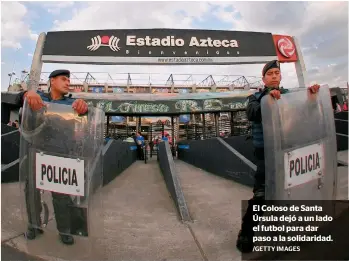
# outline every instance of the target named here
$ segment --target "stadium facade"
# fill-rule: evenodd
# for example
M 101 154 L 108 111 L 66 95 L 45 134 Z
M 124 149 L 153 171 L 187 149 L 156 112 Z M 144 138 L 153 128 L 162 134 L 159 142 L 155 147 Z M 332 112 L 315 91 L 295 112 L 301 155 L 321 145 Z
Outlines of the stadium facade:
M 104 93 L 117 94 L 115 93 L 151 94 L 155 95 L 169 93 L 178 94 L 212 92 L 231 92 L 244 90 L 257 89 L 263 86 L 262 81 L 260 77 L 247 77 L 240 75 L 216 75 L 194 74 L 172 74 L 168 75 L 157 73 L 115 73 L 113 74 L 105 72 L 71 72 L 70 93 L 79 93 L 83 92 L 94 93 Z M 183 115 L 171 121 L 171 117 L 141 117 L 129 116 L 125 117 L 117 116 L 106 116 L 106 123 L 107 126 L 105 135 L 119 139 L 123 139 L 130 134 L 139 130 L 149 139 L 162 135 L 167 132 L 180 140 L 186 138 L 193 139 L 214 137 L 217 131 L 222 135 L 227 134 L 231 134 L 232 127 L 230 114 L 226 113 L 220 113 L 219 120 L 214 118 L 217 116 L 209 114 L 202 115 Z M 240 134 L 245 132 L 247 128 L 247 121 L 245 117 L 236 115 L 236 121 L 234 125 L 235 130 Z M 47 91 L 48 89 L 47 85 L 49 72 L 42 72 L 38 90 Z M 23 79 L 21 84 L 14 85 L 9 88 L 9 92 L 15 92 L 27 89 L 28 76 Z M 15 110 L 11 116 L 11 121 L 18 116 Z M 205 125 L 205 137 L 203 137 L 203 125 Z M 219 126 L 215 127 L 216 120 Z M 173 132 L 171 134 L 173 124 Z
M 259 77 L 236 75 L 180 74 L 140 73 L 121 73 L 93 72 L 71 72 L 70 93 L 110 93 L 111 95 L 120 94 L 151 94 L 155 95 L 172 94 L 200 93 L 209 92 L 231 92 L 245 90 L 256 90 L 263 87 L 262 79 Z M 235 112 L 234 115 L 229 113 L 220 113 L 218 116 L 212 113 L 183 115 L 174 118 L 168 117 L 106 116 L 106 124 L 107 126 L 105 136 L 113 137 L 117 139 L 124 139 L 130 134 L 140 130 L 147 139 L 153 139 L 167 132 L 172 136 L 179 140 L 184 139 L 201 139 L 213 137 L 217 135 L 243 135 L 249 133 L 249 124 L 243 112 Z M 27 89 L 27 83 L 30 76 L 26 75 L 20 84 L 15 84 L 8 89 L 9 92 L 16 92 Z M 48 80 L 49 72 L 43 72 L 41 75 L 38 89 L 44 91 L 48 90 L 47 84 Z M 12 110 L 10 120 L 15 120 L 18 116 L 17 110 Z M 336 90 L 345 94 L 346 90 Z
M 257 89 L 263 85 L 261 77 L 234 75 L 218 75 L 196 74 L 171 74 L 169 75 L 157 73 L 115 73 L 113 74 L 105 72 L 71 72 L 71 84 L 70 91 L 75 92 L 117 93 L 179 93 L 210 92 L 221 92 L 245 89 Z M 39 88 L 43 90 L 47 90 L 48 77 L 51 72 L 43 72 L 40 79 Z M 26 89 L 26 82 L 29 77 L 27 75 L 20 85 Z M 9 87 L 9 91 L 18 91 L 19 85 Z

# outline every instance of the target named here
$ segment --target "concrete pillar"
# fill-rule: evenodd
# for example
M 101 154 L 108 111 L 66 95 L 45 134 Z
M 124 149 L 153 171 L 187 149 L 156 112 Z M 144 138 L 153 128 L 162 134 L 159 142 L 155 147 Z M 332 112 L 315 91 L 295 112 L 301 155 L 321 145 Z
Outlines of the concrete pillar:
M 298 61 L 296 62 L 295 63 L 296 72 L 298 80 L 299 87 L 302 88 L 308 87 L 309 84 L 307 75 L 304 61 L 299 42 L 297 38 L 295 37 L 293 37 L 293 38 L 295 45 L 298 58 Z
M 88 88 L 89 88 L 88 84 L 85 82 L 83 82 L 83 88 L 84 92 L 88 92 Z
M 27 87 L 28 91 L 31 90 L 37 90 L 39 87 L 39 83 L 41 74 L 42 66 L 42 55 L 45 41 L 46 35 L 45 33 L 41 33 L 38 38 L 34 54 L 33 56 L 32 63 L 29 75 L 29 79 Z
M 193 85 L 192 88 L 192 93 L 196 93 L 196 85 Z

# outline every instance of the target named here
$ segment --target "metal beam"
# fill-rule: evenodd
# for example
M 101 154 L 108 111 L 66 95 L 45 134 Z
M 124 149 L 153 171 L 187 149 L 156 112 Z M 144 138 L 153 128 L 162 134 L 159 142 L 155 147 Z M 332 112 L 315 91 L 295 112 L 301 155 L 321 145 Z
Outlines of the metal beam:
M 229 76 L 227 75 L 223 77 L 223 78 L 216 82 L 216 83 L 218 87 L 221 83 L 225 82 L 226 79 L 229 79 Z
M 89 84 L 91 83 L 91 79 L 93 79 L 95 84 L 99 84 L 99 82 L 91 75 L 92 74 L 88 72 L 86 76 L 85 81 L 88 85 Z
M 127 93 L 129 93 L 129 89 L 132 84 L 132 82 L 131 78 L 130 73 L 128 73 L 127 84 L 126 89 L 127 87 Z
M 209 78 L 211 79 L 210 83 L 210 87 L 215 86 L 216 86 L 216 83 L 212 75 L 210 75 Z
M 111 80 L 113 85 L 116 85 L 114 81 L 114 80 L 108 72 L 108 76 L 110 80 Z
M 247 85 L 246 84 L 248 85 L 248 82 L 244 76 L 242 76 L 237 79 L 231 82 L 231 83 L 234 87 L 238 87 L 243 88 Z
M 191 74 L 184 82 L 183 85 L 192 86 L 193 84 L 193 78 Z M 189 79 L 191 81 L 192 82 L 188 84 Z
M 197 85 L 199 86 L 207 86 L 207 82 L 209 81 L 210 75 L 208 76 Z
M 249 90 L 250 89 L 250 85 L 245 76 L 241 76 L 243 77 L 243 81 L 245 82 L 244 88 L 245 90 Z
M 166 86 L 172 86 L 170 87 L 174 86 L 174 83 L 173 74 L 170 74 L 170 75 L 166 82 Z
M 73 79 L 77 79 L 75 80 L 80 81 L 78 77 L 73 73 L 71 72 L 70 78 L 72 78 L 73 75 Z M 82 85 L 82 80 L 81 83 Z
M 88 71 L 85 78 L 85 82 L 88 83 L 89 72 Z
M 171 87 L 171 90 L 177 87 L 192 88 L 193 92 L 197 88 L 206 88 L 209 90 L 211 86 L 211 91 L 215 91 L 215 88 L 223 87 L 232 90 L 235 88 L 256 88 L 264 85 L 261 81 L 261 77 L 253 76 L 231 75 L 216 75 L 194 74 L 172 74 L 169 75 L 166 81 L 161 84 L 156 75 L 162 75 L 159 73 L 134 73 L 137 79 L 133 79 L 139 86 L 151 87 Z M 76 73 L 72 72 L 72 78 L 74 81 L 79 80 L 79 84 L 85 82 L 90 85 L 93 84 L 104 84 L 106 80 L 109 85 L 117 85 L 125 87 L 127 86 L 131 88 L 134 84 L 132 80 L 132 73 L 119 73 L 97 72 L 78 72 Z M 40 74 L 43 80 L 39 82 L 47 81 L 47 77 L 49 73 L 44 72 Z M 174 78 L 176 78 L 176 83 L 174 79 Z
M 130 73 L 128 73 L 127 86 L 128 86 L 132 85 L 132 81 L 131 78 Z

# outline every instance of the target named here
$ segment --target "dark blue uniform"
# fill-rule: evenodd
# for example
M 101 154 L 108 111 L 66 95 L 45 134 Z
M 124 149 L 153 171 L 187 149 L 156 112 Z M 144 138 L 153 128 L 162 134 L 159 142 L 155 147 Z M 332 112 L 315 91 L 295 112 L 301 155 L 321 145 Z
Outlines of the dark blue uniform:
M 253 229 L 259 222 L 253 221 L 253 214 L 263 215 L 262 211 L 257 213 L 253 211 L 253 205 L 262 204 L 265 200 L 265 168 L 264 147 L 264 143 L 262 119 L 261 107 L 260 103 L 263 97 L 269 94 L 270 91 L 274 89 L 265 86 L 264 89 L 248 97 L 249 99 L 246 112 L 248 120 L 252 122 L 252 132 L 253 144 L 255 149 L 254 153 L 256 160 L 257 169 L 255 175 L 255 179 L 253 191 L 253 197 L 248 202 L 248 208 L 242 220 L 242 224 L 237 243 L 237 247 L 243 252 L 251 252 L 253 247 L 252 239 L 254 234 Z M 279 65 L 277 61 L 271 61 L 264 66 L 263 73 L 263 77 L 267 71 L 272 68 L 279 68 Z M 288 89 L 279 88 L 280 93 L 284 94 L 288 92 Z
M 80 219 L 83 223 L 83 213 L 77 208 L 70 208 L 73 204 L 72 200 L 69 195 L 52 192 L 52 196 L 53 204 L 57 226 L 57 229 L 61 235 L 67 235 L 71 234 L 72 220 Z M 37 233 L 42 233 L 42 230 L 33 230 L 33 228 L 38 228 L 41 226 L 42 222 L 40 216 L 42 209 L 40 191 L 34 188 L 28 188 L 28 182 L 25 190 L 26 196 L 27 211 L 28 213 L 29 228 L 27 237 L 30 239 L 34 239 Z M 54 128 L 50 128 L 43 130 L 45 135 L 43 143 L 43 148 L 54 147 L 57 153 L 68 155 L 70 150 L 72 152 L 73 147 L 68 144 L 73 144 L 72 140 L 74 136 L 74 133 L 59 133 L 55 132 Z M 64 96 L 58 100 L 52 100 L 50 93 L 45 93 L 40 91 L 36 91 L 44 102 L 68 105 L 72 105 L 75 99 L 68 96 Z M 22 108 L 24 101 L 23 97 L 25 92 L 20 94 L 19 101 Z M 65 121 L 60 122 L 58 118 L 58 122 L 55 120 L 50 121 L 56 124 L 70 124 Z M 30 197 L 34 198 L 34 202 L 29 199 Z M 66 126 L 68 130 L 73 128 Z M 34 193 L 29 193 L 34 189 Z M 32 201 L 34 206 L 30 205 Z M 30 179 L 34 177 L 26 177 Z M 35 225 L 32 228 L 30 225 Z M 35 220 L 31 219 L 35 218 Z
M 258 92 L 253 95 L 249 96 L 249 101 L 247 107 L 247 116 L 248 120 L 252 122 L 252 134 L 253 142 L 255 150 L 254 153 L 256 160 L 257 169 L 255 175 L 255 181 L 253 191 L 253 197 L 249 201 L 247 210 L 242 220 L 242 224 L 238 239 L 237 246 L 242 252 L 248 252 L 252 251 L 253 246 L 252 239 L 254 233 L 252 229 L 260 222 L 253 221 L 253 214 L 263 215 L 263 212 L 261 211 L 257 213 L 253 211 L 253 205 L 261 205 L 265 200 L 265 167 L 264 148 L 264 144 L 262 120 L 261 107 L 260 103 L 262 98 L 270 92 L 272 88 L 265 87 L 262 91 Z M 289 91 L 287 89 L 280 88 L 281 95 Z

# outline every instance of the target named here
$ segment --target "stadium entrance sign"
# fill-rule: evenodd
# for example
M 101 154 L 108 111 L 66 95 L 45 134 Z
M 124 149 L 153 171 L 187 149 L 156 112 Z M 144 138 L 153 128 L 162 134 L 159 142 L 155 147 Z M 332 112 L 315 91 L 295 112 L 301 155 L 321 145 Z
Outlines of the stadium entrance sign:
M 275 35 L 270 33 L 234 31 L 178 29 L 120 29 L 116 30 L 57 31 L 55 32 L 41 33 L 38 39 L 29 78 L 30 86 L 37 86 L 33 89 L 38 88 L 42 66 L 44 62 L 55 63 L 129 65 L 218 65 L 241 64 L 260 64 L 273 60 L 277 60 L 281 63 L 295 63 L 296 72 L 298 79 L 298 86 L 304 88 L 307 84 L 305 67 L 300 47 L 295 37 L 284 35 Z
M 87 64 L 162 64 L 166 65 L 173 64 L 231 64 L 254 63 L 262 63 L 274 59 L 278 59 L 278 50 L 273 35 L 269 33 L 230 31 L 200 30 L 165 29 L 140 29 L 136 30 L 102 30 L 80 31 L 58 32 L 48 32 L 47 34 L 42 58 L 44 62 L 82 63 Z M 69 44 L 60 44 L 67 41 L 69 38 Z M 288 41 L 284 44 L 290 44 Z

